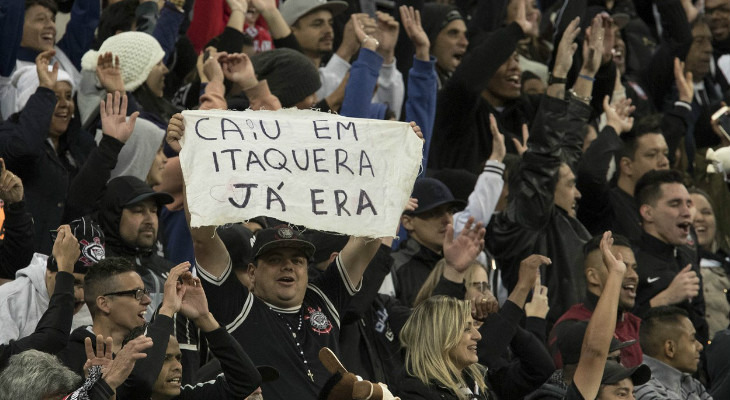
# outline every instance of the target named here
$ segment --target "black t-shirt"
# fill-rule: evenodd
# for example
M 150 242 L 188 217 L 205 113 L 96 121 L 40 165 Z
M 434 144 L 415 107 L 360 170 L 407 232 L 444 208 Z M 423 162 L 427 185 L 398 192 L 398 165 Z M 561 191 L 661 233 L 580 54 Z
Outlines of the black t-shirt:
M 585 400 L 584 398 L 577 387 L 574 382 L 568 387 L 568 388 L 565 395 L 564 400 Z
M 209 309 L 215 317 L 241 345 L 256 365 L 271 365 L 280 372 L 279 380 L 262 384 L 262 390 L 267 400 L 316 399 L 323 385 L 331 375 L 317 358 L 321 347 L 329 347 L 335 354 L 339 354 L 339 313 L 359 289 L 351 283 L 339 256 L 324 273 L 310 281 L 301 307 L 282 309 L 267 303 L 253 295 L 246 287 L 242 285 L 229 265 L 220 278 L 209 274 L 198 264 L 198 270 L 209 304 Z

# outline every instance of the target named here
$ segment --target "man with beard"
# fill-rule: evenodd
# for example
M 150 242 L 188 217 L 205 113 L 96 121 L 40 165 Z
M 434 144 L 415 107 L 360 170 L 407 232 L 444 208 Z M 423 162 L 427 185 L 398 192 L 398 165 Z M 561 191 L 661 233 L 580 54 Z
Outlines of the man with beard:
M 74 313 L 78 322 L 84 315 L 88 317 L 88 311 L 79 314 L 84 305 L 83 283 L 85 274 L 92 268 L 95 263 L 104 258 L 104 235 L 98 225 L 86 218 L 81 218 L 61 227 L 56 233 L 59 237 L 74 238 L 76 246 L 60 246 L 57 239 L 50 257 L 36 252 L 29 266 L 18 271 L 15 280 L 0 287 L 0 344 L 26 337 L 34 332 L 44 312 L 48 309 L 50 298 L 54 294 L 60 263 L 70 261 L 73 265 L 74 289 Z
M 617 235 L 613 235 L 614 241 L 610 251 L 617 257 L 621 256 L 627 268 L 623 278 L 619 299 L 619 307 L 614 336 L 621 342 L 637 341 L 634 344 L 621 349 L 621 362 L 628 367 L 640 365 L 642 361 L 642 353 L 638 342 L 641 319 L 629 311 L 635 306 L 636 288 L 638 284 L 637 263 L 629 241 L 624 237 Z M 599 298 L 605 287 L 608 276 L 608 271 L 601 257 L 600 244 L 602 236 L 594 236 L 584 247 L 584 270 L 587 286 L 586 301 L 573 306 L 559 318 L 552 330 L 548 342 L 558 369 L 564 363 L 558 348 L 558 342 L 565 332 L 571 325 L 568 321 L 588 321 L 592 316 Z
M 637 245 L 636 259 L 639 266 L 637 270 L 639 276 L 635 311 L 640 317 L 654 307 L 670 305 L 675 305 L 686 311 L 697 332 L 697 339 L 706 344 L 708 336 L 708 327 L 705 317 L 705 303 L 697 254 L 688 247 L 691 240 L 690 231 L 692 218 L 690 212 L 692 201 L 679 172 L 673 170 L 648 172 L 637 182 L 635 194 L 642 221 L 643 233 Z

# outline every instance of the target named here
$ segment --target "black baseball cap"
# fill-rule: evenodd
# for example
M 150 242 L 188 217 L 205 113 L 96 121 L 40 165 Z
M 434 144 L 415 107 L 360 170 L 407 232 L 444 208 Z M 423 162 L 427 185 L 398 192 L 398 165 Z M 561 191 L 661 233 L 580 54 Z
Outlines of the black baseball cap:
M 643 364 L 631 368 L 627 368 L 615 361 L 611 360 L 607 360 L 602 378 L 601 383 L 608 385 L 615 384 L 626 378 L 630 377 L 634 386 L 642 385 L 650 380 L 651 376 L 651 370 L 647 365 Z
M 105 258 L 105 237 L 104 233 L 98 224 L 88 217 L 83 217 L 72 221 L 69 224 L 72 233 L 79 243 L 80 253 L 79 258 L 74 265 L 74 273 L 86 274 L 88 269 L 101 260 Z M 47 269 L 53 272 L 58 271 L 58 265 L 54 255 L 50 255 L 47 260 Z M 51 236 L 54 241 L 56 240 L 57 232 L 53 231 Z
M 461 209 L 466 206 L 466 201 L 455 199 L 448 187 L 442 182 L 433 178 L 421 178 L 415 182 L 413 191 L 411 197 L 418 199 L 418 206 L 415 211 L 407 211 L 403 214 L 410 215 L 418 215 L 432 210 L 440 206 L 447 204 L 451 204 L 456 207 Z
M 302 237 L 297 231 L 286 225 L 282 225 L 271 228 L 269 228 L 258 231 L 254 239 L 252 250 L 253 261 L 268 251 L 279 248 L 292 248 L 302 251 L 306 256 L 308 260 L 312 259 L 316 249 L 314 245 Z
M 171 204 L 174 200 L 172 196 L 165 192 L 155 192 L 151 187 L 141 180 L 133 176 L 121 176 L 110 180 L 107 184 L 107 193 L 113 193 L 117 195 L 122 208 L 128 207 L 143 201 L 149 198 L 153 198 L 158 205 Z
M 576 364 L 579 362 L 583 341 L 588 323 L 588 321 L 580 321 L 572 320 L 562 322 L 556 326 L 557 345 L 560 351 L 563 364 Z M 623 342 L 614 337 L 612 337 L 608 353 L 616 351 L 635 344 L 637 340 L 631 340 Z

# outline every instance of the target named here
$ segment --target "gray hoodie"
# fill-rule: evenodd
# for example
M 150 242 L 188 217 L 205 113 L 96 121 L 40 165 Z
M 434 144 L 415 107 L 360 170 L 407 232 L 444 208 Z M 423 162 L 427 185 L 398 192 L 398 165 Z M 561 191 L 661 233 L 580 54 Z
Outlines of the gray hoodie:
M 50 299 L 45 281 L 47 255 L 35 253 L 29 266 L 20 270 L 16 274 L 16 279 L 0 286 L 0 343 L 7 343 L 11 340 L 16 340 L 27 336 L 34 332 L 39 321 L 48 307 Z M 72 329 L 83 324 L 90 324 L 91 320 L 88 309 L 85 305 L 81 311 L 75 314 Z

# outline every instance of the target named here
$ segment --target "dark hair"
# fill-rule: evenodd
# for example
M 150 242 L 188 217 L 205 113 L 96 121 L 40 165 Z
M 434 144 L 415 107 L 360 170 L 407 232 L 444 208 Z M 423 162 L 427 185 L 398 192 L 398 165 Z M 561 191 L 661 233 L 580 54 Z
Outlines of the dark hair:
M 586 242 L 583 248 L 583 253 L 585 257 L 592 252 L 600 248 L 600 243 L 602 239 L 603 234 L 592 237 L 588 242 Z M 614 241 L 613 246 L 620 246 L 625 247 L 632 248 L 631 244 L 629 239 L 624 236 L 617 234 L 612 234 Z
M 101 14 L 98 26 L 97 35 L 93 46 L 97 51 L 102 43 L 108 38 L 115 35 L 119 31 L 125 32 L 131 31 L 136 18 L 136 9 L 139 4 L 139 0 L 123 0 L 107 7 Z
M 638 207 L 640 207 L 645 204 L 654 205 L 658 199 L 662 196 L 662 192 L 661 185 L 675 183 L 683 184 L 682 176 L 677 170 L 652 170 L 643 175 L 636 184 L 634 194 Z
M 541 78 L 536 74 L 531 71 L 527 70 L 526 70 L 522 72 L 521 78 L 521 82 L 528 81 L 526 80 L 536 79 L 541 80 Z
M 643 117 L 636 122 L 631 130 L 621 135 L 621 139 L 623 142 L 623 147 L 621 156 L 633 160 L 638 147 L 638 139 L 649 134 L 662 134 L 661 121 L 662 123 L 662 114 L 658 113 L 654 113 Z
M 681 323 L 681 318 L 689 318 L 687 311 L 681 308 L 674 306 L 662 306 L 650 308 L 641 321 L 639 340 L 643 353 L 653 357 L 661 353 L 665 340 L 674 338 L 677 333 L 676 326 Z
M 89 269 L 84 279 L 84 298 L 92 316 L 96 314 L 96 298 L 106 293 L 115 291 L 116 281 L 115 276 L 125 273 L 132 272 L 136 272 L 136 267 L 132 262 L 124 258 L 118 257 L 110 257 L 102 260 Z
M 52 0 L 25 0 L 25 10 L 27 11 L 31 6 L 38 5 L 44 7 L 48 9 L 55 15 L 57 14 L 58 10 L 57 6 L 56 1 Z

